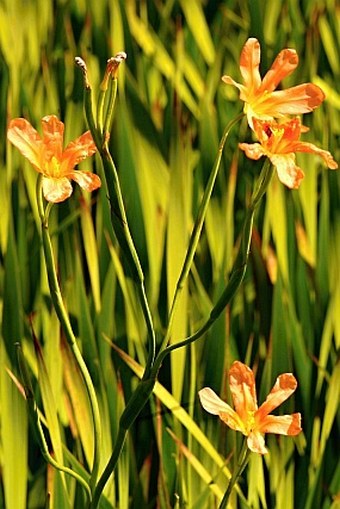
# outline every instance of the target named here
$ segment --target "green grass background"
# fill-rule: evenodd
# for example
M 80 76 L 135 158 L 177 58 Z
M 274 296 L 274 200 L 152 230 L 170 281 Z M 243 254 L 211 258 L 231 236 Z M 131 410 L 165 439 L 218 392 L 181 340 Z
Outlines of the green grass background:
M 20 341 L 31 372 L 32 382 L 50 446 L 65 464 L 82 473 L 92 458 L 92 423 L 86 393 L 52 308 L 40 245 L 39 220 L 35 198 L 36 173 L 25 159 L 5 141 L 8 119 L 24 115 L 38 130 L 42 116 L 56 113 L 65 123 L 66 142 L 77 137 L 86 129 L 82 106 L 83 91 L 81 74 L 74 64 L 74 56 L 85 58 L 93 88 L 97 91 L 108 57 L 125 50 L 129 59 L 120 67 L 117 105 L 110 143 L 119 172 L 130 226 L 144 270 L 151 309 L 159 341 L 166 327 L 166 315 L 182 264 L 199 201 L 217 152 L 218 142 L 226 124 L 242 110 L 237 91 L 221 82 L 222 73 L 240 79 L 238 64 L 241 48 L 250 35 L 260 39 L 263 73 L 279 51 L 285 47 L 295 47 L 301 60 L 298 69 L 284 83 L 288 86 L 310 81 L 322 87 L 328 98 L 318 110 L 302 119 L 311 129 L 303 138 L 327 149 L 340 161 L 340 6 L 336 0 L 210 1 L 194 0 L 1 0 L 0 5 L 0 354 L 0 506 L 9 509 L 84 508 L 84 493 L 74 480 L 47 467 L 36 444 L 20 387 L 15 343 Z M 256 218 L 250 262 L 244 283 L 233 302 L 204 337 L 186 349 L 178 350 L 164 363 L 155 393 L 132 428 L 114 479 L 106 486 L 104 508 L 216 508 L 227 485 L 228 469 L 233 470 L 240 439 L 217 419 L 202 412 L 196 392 L 207 384 L 229 401 L 226 371 L 235 358 L 254 366 L 260 402 L 265 398 L 279 373 L 294 372 L 299 382 L 297 393 L 282 407 L 285 412 L 301 411 L 304 431 L 296 439 L 272 436 L 265 438 L 271 453 L 263 458 L 254 454 L 231 503 L 231 508 L 330 509 L 340 508 L 340 175 L 325 169 L 321 161 L 308 154 L 297 158 L 306 175 L 299 191 L 288 191 L 274 178 Z M 111 228 L 105 188 L 90 196 L 76 189 L 71 199 L 53 208 L 50 223 L 63 295 L 98 395 L 103 428 L 102 468 L 110 454 L 120 415 L 146 360 L 146 332 L 136 293 Z M 260 166 L 237 151 L 237 143 L 250 137 L 244 122 L 234 129 L 228 141 L 190 277 L 185 286 L 174 325 L 172 341 L 182 339 L 202 324 L 225 284 L 234 259 L 247 204 Z M 30 323 L 42 346 L 43 360 L 35 356 Z M 103 176 L 99 158 L 81 164 Z M 118 355 L 112 344 L 129 354 L 128 359 Z

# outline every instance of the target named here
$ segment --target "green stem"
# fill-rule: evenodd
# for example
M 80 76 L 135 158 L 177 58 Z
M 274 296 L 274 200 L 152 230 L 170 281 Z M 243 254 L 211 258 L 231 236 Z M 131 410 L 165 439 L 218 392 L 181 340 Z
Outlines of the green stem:
M 90 505 L 90 509 L 97 509 L 101 494 L 109 478 L 115 469 L 129 429 L 150 397 L 156 380 L 150 378 L 147 380 L 142 379 L 127 404 L 120 418 L 118 434 L 116 440 L 113 452 L 99 480 L 93 495 L 92 504 Z
M 109 195 L 111 214 L 111 220 L 114 231 L 125 258 L 127 262 L 133 279 L 137 286 L 142 309 L 148 332 L 148 354 L 144 376 L 147 377 L 150 369 L 154 361 L 155 355 L 156 343 L 154 327 L 145 287 L 143 271 L 140 262 L 132 237 L 129 227 L 124 205 L 124 203 L 117 170 L 108 148 L 106 141 L 104 145 L 100 151 Z
M 233 489 L 246 466 L 249 460 L 250 450 L 247 445 L 247 439 L 245 438 L 243 442 L 242 448 L 240 454 L 237 467 L 234 472 L 230 480 L 226 491 L 223 497 L 219 506 L 219 509 L 226 509 L 231 494 Z
M 44 459 L 55 468 L 60 471 L 72 476 L 74 478 L 83 486 L 90 500 L 91 500 L 91 491 L 89 486 L 85 479 L 76 472 L 65 466 L 60 464 L 50 455 L 41 423 L 37 405 L 35 399 L 26 361 L 22 352 L 21 345 L 18 343 L 16 344 L 18 361 L 20 371 L 23 383 L 24 391 L 28 407 L 28 412 L 30 421 L 33 427 L 35 437 L 39 446 Z
M 145 288 L 144 275 L 128 224 L 123 198 L 117 171 L 109 150 L 106 134 L 111 128 L 112 121 L 117 89 L 117 79 L 115 75 L 112 80 L 108 106 L 103 127 L 103 133 L 99 132 L 98 126 L 94 120 L 92 90 L 88 80 L 86 64 L 79 57 L 75 60 L 81 68 L 83 73 L 85 90 L 84 95 L 84 107 L 87 121 L 92 135 L 100 155 L 102 162 L 109 196 L 111 215 L 111 223 L 121 249 L 129 267 L 131 275 L 138 288 L 139 296 L 148 333 L 148 350 L 145 373 L 145 377 L 147 377 L 155 358 L 156 342 L 152 317 Z M 106 90 L 100 96 L 100 100 L 99 107 L 103 107 Z M 122 56 L 118 53 L 116 64 L 117 65 L 116 72 Z M 103 113 L 99 111 L 99 119 L 101 123 L 104 117 Z
M 210 328 L 233 298 L 242 282 L 246 273 L 250 249 L 253 225 L 254 216 L 259 204 L 269 185 L 273 172 L 273 167 L 268 159 L 264 163 L 261 173 L 246 214 L 240 246 L 229 280 L 225 288 L 217 302 L 211 311 L 209 316 L 205 323 L 194 333 L 185 339 L 168 346 L 161 350 L 156 359 L 152 371 L 152 376 L 156 376 L 164 359 L 168 353 L 178 348 L 186 346 L 203 336 Z
M 48 204 L 45 212 L 43 202 L 42 195 L 41 176 L 39 176 L 37 184 L 37 200 L 39 213 L 41 221 L 41 226 L 43 249 L 46 265 L 51 298 L 55 310 L 67 340 L 71 348 L 83 378 L 90 402 L 92 414 L 94 430 L 94 453 L 93 464 L 90 482 L 91 489 L 94 489 L 97 480 L 100 460 L 101 437 L 100 413 L 96 395 L 92 380 L 85 362 L 78 346 L 63 300 L 60 287 L 57 276 L 56 267 L 51 240 L 48 227 L 48 216 L 51 209 L 51 204 Z
M 114 109 L 116 100 L 117 92 L 117 87 L 118 83 L 117 78 L 112 78 L 111 81 L 111 85 L 109 95 L 104 125 L 103 130 L 104 135 L 105 137 L 106 133 L 111 133 L 113 118 Z
M 190 238 L 188 247 L 185 258 L 179 278 L 177 282 L 175 291 L 169 314 L 167 328 L 160 351 L 164 350 L 170 339 L 173 322 L 176 310 L 178 306 L 179 298 L 191 268 L 192 263 L 194 258 L 207 211 L 212 192 L 216 181 L 221 162 L 222 155 L 227 139 L 232 128 L 244 115 L 240 114 L 227 125 L 221 138 L 217 155 L 203 195 L 202 199 Z

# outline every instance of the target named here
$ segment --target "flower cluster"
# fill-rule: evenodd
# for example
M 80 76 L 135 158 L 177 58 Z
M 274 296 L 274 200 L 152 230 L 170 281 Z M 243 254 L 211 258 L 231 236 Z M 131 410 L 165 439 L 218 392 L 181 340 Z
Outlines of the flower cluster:
M 244 84 L 239 84 L 229 76 L 223 76 L 222 80 L 227 84 L 235 85 L 240 91 L 240 99 L 244 101 L 244 111 L 247 116 L 249 126 L 253 129 L 260 143 L 251 144 L 243 143 L 239 145 L 249 158 L 257 160 L 264 155 L 268 157 L 276 168 L 280 181 L 288 187 L 292 189 L 298 188 L 305 173 L 295 164 L 295 152 L 309 152 L 322 156 L 329 169 L 336 169 L 338 166 L 329 152 L 321 149 L 310 143 L 300 141 L 300 135 L 308 129 L 302 125 L 297 118 L 289 119 L 287 115 L 298 115 L 311 112 L 323 102 L 325 95 L 319 87 L 311 83 L 306 83 L 283 90 L 275 90 L 280 82 L 294 71 L 298 64 L 298 55 L 294 49 L 285 49 L 281 51 L 274 61 L 270 69 L 262 79 L 259 72 L 260 58 L 260 45 L 257 39 L 249 37 L 242 50 L 240 60 L 240 69 Z

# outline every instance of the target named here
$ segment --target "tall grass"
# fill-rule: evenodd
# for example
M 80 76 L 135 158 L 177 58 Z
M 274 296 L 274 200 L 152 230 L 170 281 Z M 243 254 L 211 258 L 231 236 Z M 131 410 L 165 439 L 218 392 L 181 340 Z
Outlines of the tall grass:
M 237 2 L 233 0 L 101 1 L 2 0 L 0 7 L 0 137 L 0 317 L 0 506 L 8 509 L 85 508 L 86 493 L 76 480 L 46 464 L 29 422 L 15 346 L 21 344 L 50 452 L 54 458 L 87 479 L 93 459 L 92 413 L 80 373 L 53 310 L 40 243 L 40 222 L 35 198 L 36 172 L 6 140 L 7 120 L 24 115 L 37 129 L 43 115 L 56 114 L 65 122 L 67 141 L 85 132 L 82 77 L 73 60 L 79 54 L 86 61 L 94 92 L 98 87 L 108 58 L 124 49 L 129 57 L 119 70 L 118 95 L 110 145 L 118 170 L 130 228 L 146 279 L 146 288 L 159 346 L 165 331 L 167 316 L 201 198 L 214 162 L 223 128 L 242 110 L 237 93 L 219 80 L 224 72 L 239 79 L 238 56 L 247 37 L 256 36 L 261 42 L 264 72 L 282 47 L 296 47 L 301 65 L 285 82 L 286 86 L 311 80 L 325 91 L 327 99 L 318 110 L 302 119 L 311 129 L 304 137 L 331 151 L 339 162 L 340 112 L 340 11 L 336 0 L 290 0 Z M 240 439 L 217 419 L 202 413 L 196 392 L 207 384 L 229 401 L 226 372 L 235 358 L 255 368 L 260 402 L 265 398 L 279 373 L 293 372 L 300 383 L 295 396 L 284 405 L 286 413 L 301 411 L 304 432 L 295 439 L 267 436 L 268 456 L 251 455 L 249 467 L 233 496 L 230 507 L 291 509 L 337 509 L 340 497 L 339 439 L 340 435 L 340 227 L 340 177 L 309 155 L 297 156 L 306 176 L 298 192 L 287 190 L 274 178 L 255 219 L 249 267 L 237 296 L 201 340 L 172 353 L 164 362 L 152 397 L 132 427 L 114 476 L 106 486 L 101 508 L 177 508 L 204 509 L 217 507 L 235 465 Z M 101 472 L 109 458 L 118 429 L 118 420 L 146 364 L 147 333 L 137 291 L 111 226 L 109 204 L 104 186 L 91 196 L 76 189 L 72 198 L 52 209 L 50 228 L 64 300 L 96 390 L 102 423 Z M 174 343 L 199 329 L 223 290 L 236 254 L 245 213 L 260 166 L 239 153 L 236 145 L 248 135 L 244 122 L 233 129 L 227 143 L 189 279 L 185 282 L 170 339 Z M 92 168 L 105 180 L 97 155 Z

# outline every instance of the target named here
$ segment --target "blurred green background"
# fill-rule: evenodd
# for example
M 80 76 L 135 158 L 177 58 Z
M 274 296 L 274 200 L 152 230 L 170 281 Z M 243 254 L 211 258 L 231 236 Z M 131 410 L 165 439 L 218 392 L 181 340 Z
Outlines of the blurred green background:
M 159 341 L 166 326 L 166 315 L 182 264 L 199 201 L 214 162 L 223 128 L 243 109 L 236 90 L 221 83 L 221 75 L 230 74 L 239 82 L 239 54 L 248 36 L 257 37 L 261 44 L 263 74 L 281 49 L 294 46 L 301 60 L 298 68 L 285 82 L 285 86 L 311 81 L 321 87 L 328 96 L 322 107 L 302 120 L 311 129 L 303 138 L 331 151 L 340 161 L 340 4 L 335 0 L 212 1 L 196 0 L 0 0 L 0 258 L 0 506 L 9 509 L 84 508 L 84 493 L 74 480 L 62 477 L 45 464 L 30 427 L 20 385 L 14 343 L 20 342 L 30 368 L 35 395 L 46 424 L 45 430 L 51 449 L 60 445 L 65 463 L 74 469 L 87 469 L 92 455 L 92 427 L 86 394 L 52 308 L 40 246 L 39 221 L 35 199 L 36 171 L 5 139 L 8 119 L 24 116 L 39 130 L 42 116 L 55 113 L 64 121 L 66 142 L 84 133 L 82 76 L 73 59 L 79 55 L 86 61 L 92 86 L 97 91 L 108 58 L 123 49 L 129 56 L 120 69 L 117 105 L 110 143 L 120 176 L 128 218 L 146 278 L 148 295 Z M 230 505 L 234 508 L 321 509 L 340 508 L 340 357 L 340 175 L 325 169 L 321 161 L 306 153 L 297 158 L 306 175 L 299 191 L 288 191 L 274 178 L 256 219 L 249 268 L 239 294 L 204 338 L 166 359 L 160 374 L 161 385 L 133 427 L 113 481 L 107 486 L 103 508 L 215 508 L 226 488 L 228 467 L 232 470 L 240 437 L 200 409 L 196 392 L 207 384 L 229 401 L 225 374 L 234 358 L 255 368 L 260 403 L 266 396 L 279 373 L 293 372 L 300 383 L 296 394 L 283 407 L 284 412 L 301 411 L 304 432 L 295 439 L 268 435 L 266 439 L 270 454 L 263 458 L 254 454 Z M 53 208 L 50 221 L 63 294 L 99 397 L 103 429 L 103 465 L 109 456 L 124 403 L 136 385 L 136 376 L 111 346 L 113 342 L 141 365 L 145 365 L 145 328 L 136 293 L 112 232 L 105 188 L 90 196 L 76 189 L 71 199 Z M 237 142 L 250 138 L 245 122 L 231 131 L 190 277 L 185 287 L 173 330 L 173 341 L 182 339 L 202 324 L 224 286 L 234 258 L 247 204 L 261 164 L 247 159 L 237 151 Z M 31 325 L 42 346 L 46 375 L 42 379 L 33 347 Z M 81 164 L 103 176 L 99 157 Z M 49 384 L 54 395 L 47 409 L 41 388 Z

